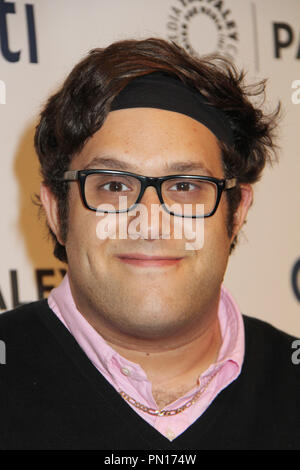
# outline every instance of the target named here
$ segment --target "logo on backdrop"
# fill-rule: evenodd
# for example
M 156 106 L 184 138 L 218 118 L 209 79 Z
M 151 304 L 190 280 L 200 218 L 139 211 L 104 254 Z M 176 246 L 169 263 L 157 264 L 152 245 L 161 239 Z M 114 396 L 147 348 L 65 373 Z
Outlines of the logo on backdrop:
M 35 269 L 35 276 L 37 292 L 37 298 L 40 300 L 46 298 L 50 291 L 59 284 L 66 273 L 66 269 Z M 10 293 L 4 296 L 4 291 L 0 288 L 0 311 L 18 307 L 29 302 L 21 300 L 20 291 L 19 286 L 22 285 L 22 278 L 20 283 L 17 269 L 9 270 L 9 281 Z M 8 299 L 11 299 L 12 303 L 10 304 L 8 303 Z M 49 284 L 49 277 L 52 278 Z
M 23 49 L 15 50 L 10 47 L 12 40 L 14 27 L 13 20 L 13 15 L 18 14 L 21 7 L 15 2 L 0 0 L 0 48 L 3 58 L 9 62 L 15 63 L 20 61 L 21 55 L 24 51 Z M 36 34 L 34 12 L 34 5 L 30 4 L 24 4 L 25 12 L 25 27 L 27 34 L 27 42 L 26 46 L 28 53 L 28 58 L 30 63 L 37 63 L 38 61 Z M 16 9 L 16 4 L 17 6 L 17 12 Z
M 196 55 L 200 55 L 212 53 L 217 53 L 228 56 L 233 59 L 237 55 L 238 49 L 238 34 L 237 25 L 232 16 L 231 10 L 226 6 L 226 2 L 222 0 L 215 1 L 209 0 L 174 0 L 169 12 L 166 26 L 168 39 L 175 42 L 183 47 L 190 53 Z
M 295 59 L 300 59 L 300 35 L 298 35 L 298 28 L 296 31 L 289 23 L 279 22 L 281 23 L 274 22 L 273 25 L 274 54 L 275 59 L 280 59 L 284 58 L 284 53 L 286 49 L 291 50 Z
M 299 303 L 300 301 L 300 257 L 295 263 L 293 267 L 292 266 L 291 279 L 291 283 L 293 292 Z

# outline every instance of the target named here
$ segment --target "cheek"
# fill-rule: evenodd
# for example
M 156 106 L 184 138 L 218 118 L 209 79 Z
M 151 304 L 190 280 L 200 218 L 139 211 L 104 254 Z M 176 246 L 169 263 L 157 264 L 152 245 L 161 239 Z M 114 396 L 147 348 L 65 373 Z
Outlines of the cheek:
M 227 264 L 230 248 L 230 240 L 228 236 L 226 221 L 226 210 L 218 210 L 222 208 L 220 206 L 216 213 L 211 217 L 205 219 L 204 226 L 204 241 L 203 248 L 197 251 L 197 263 L 199 270 L 206 271 L 207 273 L 211 273 L 215 272 L 219 274 L 225 272 Z
M 100 244 L 104 242 L 98 239 L 97 234 L 97 224 L 99 221 L 99 217 L 97 217 L 97 213 L 89 210 L 84 207 L 80 199 L 73 189 L 72 193 L 70 190 L 69 205 L 68 230 L 68 235 L 66 245 L 66 251 L 73 252 L 73 256 L 77 256 L 81 253 L 88 252 L 94 250 Z M 74 255 L 75 250 L 76 254 Z

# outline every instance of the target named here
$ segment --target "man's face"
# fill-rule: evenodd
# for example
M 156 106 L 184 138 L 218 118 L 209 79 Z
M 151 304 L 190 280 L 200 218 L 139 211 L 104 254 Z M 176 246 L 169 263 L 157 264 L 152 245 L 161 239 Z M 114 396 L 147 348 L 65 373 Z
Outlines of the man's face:
M 159 226 L 160 238 L 151 238 L 151 217 L 138 240 L 128 237 L 124 239 L 100 239 L 97 235 L 97 225 L 102 217 L 85 208 L 80 197 L 79 185 L 70 182 L 68 233 L 66 244 L 71 288 L 78 310 L 106 336 L 114 337 L 116 341 L 123 336 L 144 340 L 159 339 L 191 335 L 204 328 L 216 317 L 220 288 L 227 264 L 231 240 L 228 236 L 226 225 L 227 211 L 226 195 L 223 194 L 217 211 L 213 216 L 205 219 L 204 226 L 205 241 L 203 248 L 196 250 L 186 250 L 188 239 L 174 239 L 172 225 L 169 239 L 163 239 L 163 227 Z M 119 159 L 128 166 L 128 171 L 147 176 L 162 176 L 170 174 L 195 174 L 224 178 L 220 151 L 215 136 L 203 125 L 183 114 L 157 109 L 138 108 L 118 110 L 110 113 L 101 129 L 91 138 L 80 153 L 72 161 L 70 169 L 112 169 L 112 167 L 97 163 L 97 158 Z M 154 266 L 130 264 L 118 256 L 135 253 L 149 255 L 175 256 L 182 259 L 172 264 L 163 264 Z M 199 164 L 199 171 L 169 171 L 168 166 L 186 160 Z M 154 187 L 148 187 L 141 201 L 151 214 L 151 204 L 160 204 Z M 132 215 L 127 214 L 128 224 L 139 214 Z M 116 165 L 113 169 L 122 169 Z

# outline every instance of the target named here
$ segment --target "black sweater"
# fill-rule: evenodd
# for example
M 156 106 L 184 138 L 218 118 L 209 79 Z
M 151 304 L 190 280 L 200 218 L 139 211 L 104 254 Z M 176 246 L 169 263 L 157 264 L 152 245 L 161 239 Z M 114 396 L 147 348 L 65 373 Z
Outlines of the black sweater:
M 0 365 L 0 449 L 6 450 L 31 449 L 35 450 L 44 449 L 164 450 L 172 452 L 179 450 L 211 450 L 300 449 L 300 365 L 294 365 L 291 358 L 294 351 L 291 346 L 294 338 L 257 319 L 244 316 L 246 349 L 244 362 L 240 376 L 220 393 L 201 417 L 176 439 L 170 442 L 139 416 L 120 396 L 92 364 L 69 332 L 50 309 L 45 299 L 0 315 L 0 339 L 6 344 L 6 364 Z

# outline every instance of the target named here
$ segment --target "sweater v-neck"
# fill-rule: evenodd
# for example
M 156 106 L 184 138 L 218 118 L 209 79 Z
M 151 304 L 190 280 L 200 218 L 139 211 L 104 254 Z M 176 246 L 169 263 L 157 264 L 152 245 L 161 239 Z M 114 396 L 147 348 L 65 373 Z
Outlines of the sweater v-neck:
M 65 353 L 73 363 L 81 374 L 89 383 L 93 387 L 94 391 L 112 412 L 117 415 L 118 419 L 126 420 L 126 424 L 137 437 L 145 442 L 145 449 L 169 450 L 176 449 L 186 449 L 191 442 L 191 437 L 196 433 L 198 438 L 210 428 L 216 421 L 219 415 L 226 406 L 227 389 L 223 390 L 200 418 L 193 423 L 178 437 L 171 441 L 158 432 L 134 411 L 124 400 L 95 367 L 80 347 L 72 335 L 51 310 L 45 301 L 41 301 L 42 308 L 36 313 L 38 317 L 56 339 Z M 226 388 L 234 389 L 235 385 L 235 381 Z

